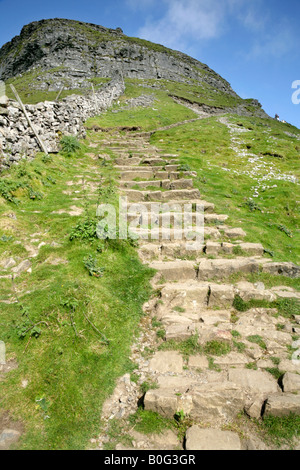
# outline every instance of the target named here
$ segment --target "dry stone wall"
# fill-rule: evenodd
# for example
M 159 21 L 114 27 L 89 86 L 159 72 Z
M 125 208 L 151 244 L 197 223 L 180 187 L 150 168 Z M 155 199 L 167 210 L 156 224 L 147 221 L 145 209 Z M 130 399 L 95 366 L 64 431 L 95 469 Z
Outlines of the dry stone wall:
M 99 90 L 86 96 L 76 95 L 71 95 L 59 102 L 51 102 L 47 101 L 39 103 L 35 105 L 25 105 L 25 108 L 31 121 L 49 153 L 58 151 L 59 147 L 59 142 L 62 135 L 73 135 L 82 138 L 86 134 L 83 125 L 85 120 L 108 108 L 114 100 L 124 93 L 125 88 L 124 81 L 119 77 L 113 79 Z M 36 137 L 27 120 L 18 102 L 10 99 L 2 99 L 0 105 L 0 170 L 25 158 L 33 158 L 36 153 L 41 150 Z

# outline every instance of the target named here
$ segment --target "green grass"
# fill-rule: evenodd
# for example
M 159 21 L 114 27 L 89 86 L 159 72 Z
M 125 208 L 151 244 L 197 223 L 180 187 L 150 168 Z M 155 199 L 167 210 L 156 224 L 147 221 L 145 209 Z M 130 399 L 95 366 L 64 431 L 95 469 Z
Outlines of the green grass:
M 286 318 L 292 319 L 296 315 L 300 315 L 300 303 L 298 299 L 279 298 L 275 301 L 270 302 L 263 300 L 257 300 L 243 301 L 237 294 L 234 299 L 233 306 L 237 311 L 244 312 L 249 310 L 253 308 L 272 308 L 278 310 L 278 314 Z M 282 284 L 284 280 L 279 279 L 280 283 Z
M 119 99 L 120 105 L 114 104 L 114 113 L 109 112 L 97 117 L 89 118 L 86 123 L 87 128 L 91 128 L 96 125 L 102 128 L 108 128 L 122 126 L 134 126 L 141 127 L 143 131 L 149 131 L 157 128 L 167 126 L 181 121 L 198 118 L 196 114 L 183 106 L 177 104 L 169 97 L 167 93 L 161 90 L 149 90 L 136 86 L 133 80 L 125 79 L 126 87 L 125 94 Z M 123 110 L 121 109 L 126 99 L 133 98 L 143 94 L 154 94 L 155 100 L 152 106 L 147 108 L 141 107 Z
M 198 344 L 198 335 L 194 335 L 189 338 L 189 339 L 182 341 L 169 340 L 162 343 L 159 347 L 160 350 L 176 350 L 180 352 L 185 358 L 187 358 L 191 355 L 196 354 L 200 354 L 204 351 L 203 350 L 202 346 Z
M 18 299 L 18 303 L 0 304 L 1 338 L 6 343 L 8 359 L 15 359 L 20 367 L 9 373 L 0 386 L 5 400 L 0 403 L 0 413 L 8 411 L 14 419 L 22 421 L 25 429 L 19 447 L 23 449 L 81 449 L 86 447 L 89 439 L 98 435 L 102 403 L 113 390 L 117 377 L 127 372 L 132 373 L 136 366 L 129 361 L 131 340 L 137 333 L 143 305 L 150 295 L 149 281 L 153 271 L 140 263 L 132 242 L 99 241 L 95 235 L 97 202 L 107 202 L 117 205 L 118 197 L 114 188 L 116 175 L 110 163 L 102 164 L 85 155 L 87 148 L 83 142 L 80 150 L 69 156 L 61 154 L 47 158 L 40 154 L 33 162 L 22 164 L 3 173 L 0 186 L 0 261 L 9 257 L 28 259 L 27 244 L 37 247 L 41 240 L 46 242 L 32 262 L 32 274 L 26 272 L 14 279 L 0 278 L 0 298 Z M 268 183 L 269 187 L 253 200 L 253 180 L 243 170 L 251 170 L 251 164 L 232 152 L 229 130 L 214 117 L 153 134 L 150 141 L 166 152 L 179 154 L 182 167 L 197 171 L 195 183 L 204 199 L 215 203 L 217 212 L 229 214 L 228 225 L 243 228 L 247 233 L 246 242 L 261 242 L 273 259 L 299 263 L 299 212 L 296 186 L 290 182 L 273 180 Z M 147 131 L 195 117 L 195 113 L 175 103 L 167 94 L 192 98 L 222 106 L 228 97 L 212 99 L 208 91 L 201 96 L 201 89 L 161 81 L 161 89 L 151 91 L 137 86 L 141 81 L 127 80 L 126 94 L 113 111 L 88 121 L 87 128 L 95 124 L 104 128 L 136 125 Z M 250 151 L 272 162 L 277 172 L 299 174 L 299 144 L 296 138 L 286 135 L 285 130 L 300 136 L 300 130 L 273 121 L 229 115 L 228 119 L 250 131 L 242 136 Z M 165 341 L 160 344 L 160 350 L 176 349 L 186 358 L 193 354 L 207 354 L 211 368 L 216 369 L 211 355 L 224 355 L 233 349 L 243 352 L 244 344 L 237 341 L 238 335 L 233 331 L 233 343 L 213 341 L 201 346 L 196 335 L 183 342 Z M 292 299 L 280 299 L 275 302 L 254 301 L 246 302 L 236 296 L 234 306 L 240 313 L 256 307 L 277 308 L 280 315 L 290 318 L 299 312 L 299 302 Z M 279 442 L 289 442 L 299 423 L 299 416 L 286 419 L 266 418 L 263 423 L 264 431 Z M 282 284 L 299 289 L 299 280 L 258 273 L 241 276 L 252 282 L 263 281 L 266 288 Z M 139 409 L 132 421 L 143 433 L 154 429 L 159 432 L 161 418 Z M 120 110 L 125 99 L 153 92 L 156 100 L 152 107 Z M 130 445 L 131 439 L 117 419 L 111 423 L 108 448 L 119 442 Z M 100 185 L 93 197 L 88 197 L 78 175 L 92 181 L 99 176 Z M 85 210 L 80 217 L 52 213 L 60 209 L 68 211 L 73 204 Z M 69 180 L 73 181 L 72 190 L 78 190 L 76 202 L 67 193 Z M 269 372 L 275 376 L 280 373 L 276 360 Z M 152 327 L 159 328 L 161 339 L 166 333 L 155 319 Z M 263 347 L 262 338 L 256 336 L 249 339 Z M 102 151 L 114 159 L 114 153 L 108 148 Z M 147 391 L 154 384 L 144 383 L 142 391 Z M 110 134 L 96 134 L 97 142 Z M 48 261 L 56 259 L 65 261 L 56 265 Z M 28 380 L 27 388 L 21 388 L 22 380 Z M 98 153 L 97 149 L 88 149 L 89 153 Z M 31 235 L 39 241 L 30 241 Z M 235 255 L 242 254 L 237 247 Z M 1 269 L 0 276 L 7 273 Z M 16 218 L 8 217 L 13 212 Z
M 148 282 L 153 272 L 141 264 L 130 242 L 101 242 L 88 231 L 88 236 L 69 237 L 81 231 L 78 227 L 91 228 L 87 221 L 94 217 L 97 202 L 104 200 L 115 204 L 118 196 L 112 191 L 103 191 L 105 182 L 101 191 L 88 199 L 77 175 L 84 175 L 86 181 L 98 178 L 104 182 L 115 173 L 111 166 L 103 166 L 80 152 L 72 156 L 57 155 L 46 161 L 41 154 L 33 162 L 15 167 L 3 173 L 2 180 L 10 190 L 14 202 L 0 197 L 0 211 L 1 217 L 0 232 L 1 260 L 9 257 L 27 259 L 28 254 L 25 248 L 29 243 L 36 247 L 40 242 L 30 242 L 31 235 L 46 243 L 35 258 L 31 258 L 32 274 L 25 272 L 13 280 L 4 278 L 0 280 L 0 296 L 4 299 L 15 299 L 17 292 L 18 303 L 6 304 L 0 302 L 1 336 L 7 347 L 7 359 L 16 359 L 19 368 L 12 371 L 0 385 L 1 395 L 6 397 L 1 403 L 0 413 L 9 412 L 13 418 L 22 421 L 25 431 L 18 446 L 22 449 L 84 449 L 89 439 L 98 432 L 102 405 L 106 397 L 113 391 L 116 378 L 134 368 L 129 359 L 131 339 L 137 332 L 139 321 L 143 314 L 142 305 L 149 297 L 151 290 Z M 67 214 L 51 214 L 60 209 L 68 210 L 73 203 L 84 209 L 82 216 L 72 217 Z M 62 192 L 71 188 L 65 184 L 71 180 L 77 183 L 73 188 L 79 190 L 77 202 Z M 87 266 L 94 275 L 102 267 L 101 276 L 90 275 L 84 264 L 90 257 L 98 263 Z M 30 197 L 26 184 L 30 184 L 33 190 L 42 194 L 40 199 Z M 28 380 L 28 387 L 22 388 L 20 384 L 22 380 Z M 62 264 L 51 264 L 49 260 L 63 260 Z M 24 186 L 13 188 L 16 181 Z M 17 219 L 7 217 L 12 211 Z
M 137 412 L 129 417 L 129 421 L 131 426 L 138 432 L 145 434 L 160 434 L 167 429 L 174 429 L 174 424 L 173 420 L 167 419 L 163 417 L 157 413 L 150 411 L 145 410 L 142 408 L 138 408 Z
M 265 343 L 260 335 L 251 335 L 246 338 L 248 341 L 254 343 L 258 345 L 263 349 L 266 350 L 267 348 Z
M 204 347 L 204 351 L 207 355 L 211 355 L 220 356 L 228 354 L 231 351 L 231 347 L 230 343 L 223 342 L 221 341 L 213 340 L 208 342 L 207 342 Z
M 228 128 L 214 117 L 212 117 L 153 134 L 150 142 L 169 153 L 178 153 L 181 164 L 186 164 L 199 175 L 194 184 L 199 188 L 202 198 L 216 204 L 217 213 L 229 214 L 228 225 L 243 228 L 247 234 L 245 241 L 262 243 L 265 249 L 273 254 L 273 260 L 291 261 L 296 263 L 300 262 L 300 240 L 298 195 L 297 186 L 292 182 L 280 180 L 270 177 L 270 181 L 262 182 L 267 188 L 259 190 L 259 198 L 253 198 L 256 180 L 250 177 L 254 166 L 246 157 L 238 157 L 231 148 L 231 140 Z M 227 114 L 227 118 L 235 124 L 239 123 L 253 129 L 242 135 L 242 139 L 252 145 L 250 152 L 260 156 L 266 153 L 276 153 L 277 143 L 284 158 L 278 158 L 267 155 L 263 156 L 267 165 L 272 164 L 275 173 L 296 175 L 299 179 L 299 139 L 300 131 L 295 127 L 276 122 L 270 119 L 248 118 Z M 285 132 L 293 133 L 297 137 L 290 137 Z M 274 141 L 273 136 L 279 139 Z M 263 172 L 259 177 L 264 177 Z
M 47 71 L 43 71 L 39 68 L 27 72 L 20 76 L 9 79 L 5 82 L 6 86 L 6 93 L 9 98 L 15 100 L 16 98 L 9 85 L 13 83 L 24 104 L 36 104 L 45 101 L 53 101 L 58 97 L 59 90 L 49 90 L 55 86 L 55 79 L 50 77 L 57 72 L 62 72 L 65 67 L 61 66 Z M 67 78 L 63 79 L 65 88 L 63 90 L 60 94 L 58 101 L 60 101 L 70 95 L 75 94 L 82 95 L 93 92 L 91 86 L 83 88 L 71 88 Z M 97 77 L 86 81 L 93 83 L 96 90 L 109 81 L 109 79 L 105 78 Z M 40 89 L 40 78 L 47 76 L 46 80 L 49 84 L 48 90 L 42 89 Z
M 266 416 L 258 426 L 265 433 L 265 437 L 278 448 L 286 446 L 291 449 L 295 446 L 294 437 L 299 438 L 300 420 L 300 416 L 292 414 L 285 417 Z

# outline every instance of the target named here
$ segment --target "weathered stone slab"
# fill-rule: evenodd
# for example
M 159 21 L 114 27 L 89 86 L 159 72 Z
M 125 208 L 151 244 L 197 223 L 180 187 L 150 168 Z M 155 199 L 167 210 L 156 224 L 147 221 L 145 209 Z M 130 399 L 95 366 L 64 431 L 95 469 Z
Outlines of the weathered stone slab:
M 295 373 L 288 372 L 284 374 L 282 381 L 283 391 L 286 392 L 300 392 L 300 375 Z
M 253 285 L 252 283 L 244 281 L 243 281 L 236 283 L 236 291 L 239 296 L 245 301 L 249 301 L 253 299 L 259 300 L 263 300 L 271 302 L 276 300 L 276 295 L 272 292 L 263 288 L 259 288 Z
M 240 387 L 231 382 L 215 382 L 213 386 L 210 384 L 206 384 L 195 387 L 190 393 L 192 398 L 192 404 L 190 412 L 191 418 L 202 422 L 209 423 L 223 422 L 234 418 L 243 408 L 245 404 L 245 396 Z
M 233 351 L 228 354 L 224 356 L 214 358 L 214 364 L 221 367 L 232 367 L 243 366 L 249 363 L 250 361 L 244 354 L 238 353 Z
M 21 434 L 20 432 L 13 429 L 5 429 L 1 432 L 0 437 L 0 449 L 8 449 L 13 443 L 17 442 Z
M 209 284 L 205 283 L 199 283 L 195 281 L 189 281 L 188 283 L 184 283 L 180 282 L 173 285 L 171 284 L 166 284 L 161 293 L 161 299 L 166 306 L 170 307 L 181 306 L 179 307 L 191 308 L 195 311 L 202 307 L 202 308 L 207 306 L 209 288 Z
M 205 325 L 214 325 L 217 323 L 230 323 L 231 313 L 229 310 L 202 310 L 199 316 L 200 317 L 200 321 L 203 321 Z
M 246 234 L 244 230 L 240 228 L 229 228 L 224 230 L 225 234 L 228 238 L 237 238 L 241 237 L 242 238 L 246 236 Z
M 212 284 L 211 282 L 210 287 L 209 303 L 208 304 L 209 308 L 217 307 L 226 309 L 231 307 L 233 303 L 234 297 L 235 295 L 233 286 L 229 285 L 221 284 Z
M 183 361 L 182 357 L 178 352 L 174 351 L 159 351 L 155 353 L 154 357 L 150 360 L 149 369 L 158 373 L 162 373 L 169 372 L 178 373 L 182 372 L 183 366 Z
M 186 450 L 241 450 L 241 443 L 238 435 L 230 431 L 224 431 L 217 429 L 202 429 L 198 426 L 194 425 L 186 431 Z
M 163 262 L 155 261 L 150 264 L 150 267 L 158 271 L 161 276 L 167 281 L 190 280 L 196 279 L 196 271 L 193 262 L 187 261 L 177 261 Z
M 209 363 L 207 358 L 205 357 L 207 356 L 199 355 L 194 355 L 189 357 L 188 365 L 190 368 L 197 369 L 206 369 L 209 367 Z
M 291 393 L 278 393 L 280 394 L 275 394 L 269 397 L 266 403 L 264 414 L 266 416 L 270 415 L 280 417 L 287 416 L 291 413 L 298 415 L 300 414 L 300 395 L 296 395 Z
M 268 262 L 263 265 L 263 272 L 265 272 L 269 273 L 273 275 L 280 275 L 287 276 L 292 278 L 296 278 L 300 277 L 300 266 L 298 266 L 291 262 Z
M 214 382 L 213 387 L 211 383 L 197 384 L 192 384 L 186 393 L 175 393 L 172 389 L 168 388 L 149 390 L 144 397 L 144 405 L 146 410 L 150 410 L 171 418 L 176 412 L 181 410 L 195 420 L 207 423 L 225 422 L 229 419 L 233 419 L 244 407 L 246 398 L 241 388 L 232 383 L 226 382 Z
M 198 276 L 199 280 L 218 279 L 222 279 L 228 277 L 233 274 L 240 272 L 245 273 L 253 273 L 258 272 L 259 268 L 258 260 L 249 258 L 244 258 L 242 259 L 223 259 L 209 260 L 205 259 L 201 261 L 199 265 Z
M 230 369 L 228 373 L 228 380 L 238 385 L 245 390 L 249 390 L 255 394 L 265 394 L 276 393 L 280 390 L 278 385 L 275 379 L 268 373 L 264 371 L 245 369 L 237 368 L 239 369 Z
M 17 266 L 11 269 L 17 275 L 21 274 L 23 272 L 27 271 L 31 266 L 31 262 L 28 260 L 24 260 Z

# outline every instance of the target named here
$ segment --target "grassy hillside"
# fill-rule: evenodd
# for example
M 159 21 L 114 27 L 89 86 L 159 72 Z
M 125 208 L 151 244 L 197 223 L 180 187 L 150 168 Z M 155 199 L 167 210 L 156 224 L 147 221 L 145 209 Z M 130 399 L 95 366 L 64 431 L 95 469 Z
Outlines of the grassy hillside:
M 101 202 L 117 203 L 112 166 L 102 166 L 83 151 L 72 157 L 60 155 L 49 160 L 41 155 L 33 162 L 18 166 L 3 174 L 0 183 L 0 206 L 1 220 L 0 231 L 1 261 L 12 257 L 17 263 L 36 250 L 36 257 L 30 258 L 32 273 L 25 271 L 13 281 L 4 269 L 0 267 L 0 298 L 10 303 L 0 303 L 1 339 L 6 343 L 8 363 L 19 365 L 4 382 L 0 381 L 2 413 L 8 409 L 15 419 L 22 421 L 26 433 L 21 443 L 21 449 L 84 448 L 88 439 L 99 427 L 100 412 L 103 401 L 113 389 L 115 378 L 131 370 L 133 366 L 128 358 L 130 345 L 142 314 L 142 307 L 150 292 L 148 282 L 151 271 L 140 264 L 134 248 L 129 242 L 101 242 L 95 235 L 95 204 Z M 73 201 L 67 193 L 72 181 L 78 193 L 78 201 Z M 80 215 L 68 215 L 73 203 L 79 209 Z M 91 196 L 90 185 L 95 186 L 95 191 Z
M 240 152 L 247 150 L 260 158 L 259 163 L 253 161 L 253 157 L 237 155 L 232 149 L 228 128 L 216 118 L 206 119 L 164 132 L 158 132 L 152 138 L 152 142 L 158 144 L 169 152 L 178 152 L 183 164 L 187 164 L 198 173 L 197 185 L 204 198 L 215 203 L 219 212 L 229 214 L 228 225 L 240 226 L 248 233 L 247 241 L 260 242 L 275 260 L 290 261 L 300 263 L 299 198 L 299 185 L 283 178 L 293 175 L 299 178 L 299 141 L 295 136 L 300 136 L 299 130 L 271 120 L 263 120 L 256 118 L 243 118 L 228 114 L 227 121 L 250 130 L 243 137 Z M 294 138 L 285 134 L 287 129 L 295 134 Z M 254 189 L 258 187 L 258 194 Z
M 236 127 L 243 130 L 241 142 L 238 146 L 238 152 L 233 149 L 232 137 L 227 126 L 220 121 L 220 117 L 211 117 L 190 123 L 171 129 L 154 133 L 151 138 L 151 142 L 169 153 L 177 153 L 183 163 L 199 173 L 196 184 L 204 198 L 216 204 L 217 210 L 230 216 L 228 225 L 241 226 L 248 234 L 248 241 L 262 243 L 274 259 L 300 263 L 299 243 L 300 239 L 299 214 L 299 182 L 300 130 L 290 125 L 278 122 L 272 119 L 262 119 L 255 117 L 244 117 L 227 114 L 226 119 Z M 126 126 L 139 126 L 144 131 L 149 131 L 185 120 L 198 118 L 195 112 L 175 103 L 169 96 L 170 88 L 175 87 L 177 95 L 187 96 L 187 89 L 185 85 L 169 82 L 167 91 L 163 82 L 162 89 L 149 91 L 140 87 L 141 83 L 131 81 L 121 102 L 102 116 L 87 120 L 87 128 L 96 125 L 101 127 Z M 122 109 L 126 99 L 138 96 L 143 93 L 153 94 L 155 98 L 153 107 L 145 108 Z M 190 93 L 194 96 L 196 91 L 191 88 Z
M 103 402 L 112 391 L 117 377 L 136 368 L 129 359 L 129 351 L 143 314 L 142 305 L 150 296 L 149 280 L 154 273 L 139 262 L 133 242 L 100 242 L 95 235 L 95 209 L 98 202 L 107 202 L 117 205 L 116 174 L 111 163 L 114 157 L 112 152 L 97 145 L 92 149 L 86 145 L 109 137 L 110 133 L 88 131 L 88 140 L 81 143 L 81 149 L 72 155 L 61 153 L 50 158 L 40 154 L 32 163 L 23 163 L 3 173 L 0 182 L 0 264 L 11 257 L 18 263 L 22 258 L 30 259 L 30 267 L 13 280 L 0 266 L 0 310 L 1 338 L 7 345 L 7 358 L 10 364 L 19 364 L 0 383 L 1 395 L 0 414 L 8 411 L 14 419 L 23 423 L 24 431 L 19 447 L 23 449 L 81 449 L 86 447 L 89 439 L 97 435 Z M 244 228 L 247 233 L 246 241 L 261 242 L 273 260 L 300 262 L 299 207 L 299 185 L 289 180 L 291 175 L 299 177 L 300 130 L 273 120 L 226 115 L 224 122 L 218 117 L 210 117 L 152 134 L 151 142 L 169 153 L 177 153 L 185 166 L 197 172 L 195 186 L 199 188 L 203 198 L 216 204 L 217 211 L 229 215 L 228 225 Z M 147 131 L 199 117 L 192 111 L 176 103 L 168 95 L 197 96 L 201 103 L 213 102 L 211 96 L 193 88 L 174 83 L 128 80 L 126 93 L 112 109 L 86 123 L 87 128 L 98 127 L 138 126 Z M 142 94 L 151 95 L 153 100 L 149 107 L 128 106 L 127 100 L 138 97 Z M 265 275 L 260 277 L 267 285 L 280 284 L 282 279 Z M 105 163 L 94 158 L 101 148 L 101 155 L 106 153 L 112 160 Z M 285 283 L 299 288 L 299 281 L 285 279 Z M 232 134 L 228 126 L 246 131 Z M 75 200 L 69 189 L 77 191 Z M 32 103 L 37 99 L 33 93 L 30 97 Z
M 16 99 L 9 85 L 13 84 L 17 90 L 24 104 L 36 104 L 43 101 L 54 101 L 59 94 L 59 101 L 72 94 L 83 94 L 91 92 L 91 85 L 88 89 L 84 88 L 68 89 L 68 79 L 63 79 L 62 82 L 64 82 L 66 88 L 61 91 L 60 95 L 58 90 L 53 91 L 53 85 L 55 84 L 55 80 L 48 77 L 57 72 L 61 72 L 65 69 L 62 67 L 58 67 L 55 69 L 50 69 L 46 72 L 44 72 L 38 68 L 24 74 L 15 78 L 12 78 L 6 81 L 6 94 L 11 99 Z M 96 90 L 109 81 L 109 79 L 103 78 L 96 78 L 88 80 L 91 84 L 93 83 Z M 47 76 L 48 86 L 48 90 L 40 89 L 40 81 L 42 77 Z

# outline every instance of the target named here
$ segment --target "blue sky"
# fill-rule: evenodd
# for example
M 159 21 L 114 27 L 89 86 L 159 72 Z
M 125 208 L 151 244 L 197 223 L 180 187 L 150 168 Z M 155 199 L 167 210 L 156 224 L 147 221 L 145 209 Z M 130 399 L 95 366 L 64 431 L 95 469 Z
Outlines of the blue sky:
M 273 117 L 277 112 L 281 118 L 300 128 L 300 104 L 292 104 L 292 94 L 296 92 L 296 97 L 300 98 L 300 82 L 296 89 L 292 89 L 293 82 L 300 81 L 300 4 L 299 0 L 211 0 L 85 0 L 54 0 L 44 3 L 39 0 L 0 0 L 0 46 L 9 41 L 20 32 L 22 26 L 36 20 L 55 17 L 75 19 L 114 28 L 121 27 L 126 35 L 144 38 L 184 52 L 207 64 L 231 83 L 234 90 L 243 98 L 256 97 L 262 104 L 265 110 Z

